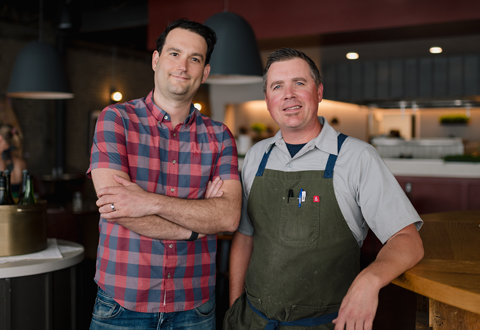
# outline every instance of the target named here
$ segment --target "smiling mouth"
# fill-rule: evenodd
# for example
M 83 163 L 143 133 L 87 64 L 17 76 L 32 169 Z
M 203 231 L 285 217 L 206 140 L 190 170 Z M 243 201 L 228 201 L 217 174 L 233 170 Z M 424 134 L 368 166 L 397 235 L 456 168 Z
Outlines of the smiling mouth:
M 186 76 L 176 75 L 171 74 L 172 77 L 180 80 L 189 80 L 189 77 Z
M 301 108 L 301 106 L 293 106 L 291 107 L 285 108 L 284 111 L 292 110 L 296 110 Z

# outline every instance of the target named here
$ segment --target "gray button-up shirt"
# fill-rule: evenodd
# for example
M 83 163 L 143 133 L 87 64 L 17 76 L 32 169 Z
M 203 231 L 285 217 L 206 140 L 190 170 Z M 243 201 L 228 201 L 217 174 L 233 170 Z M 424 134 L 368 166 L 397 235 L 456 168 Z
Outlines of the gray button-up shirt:
M 365 239 L 369 226 L 383 244 L 393 235 L 410 224 L 415 223 L 418 231 L 423 222 L 394 177 L 383 161 L 374 147 L 367 143 L 352 137 L 348 137 L 342 147 L 335 166 L 333 180 L 334 191 L 341 211 L 360 247 Z M 337 154 L 337 137 L 339 133 L 333 129 L 323 117 L 318 117 L 323 127 L 320 134 L 309 142 L 292 158 L 290 155 L 280 130 L 274 137 L 260 141 L 247 152 L 242 169 L 243 195 L 242 215 L 238 229 L 241 233 L 249 236 L 253 235 L 254 229 L 249 218 L 247 211 L 248 198 L 253 181 L 263 155 L 271 144 L 275 144 L 266 166 L 266 169 L 288 172 L 314 170 L 324 170 L 330 154 Z

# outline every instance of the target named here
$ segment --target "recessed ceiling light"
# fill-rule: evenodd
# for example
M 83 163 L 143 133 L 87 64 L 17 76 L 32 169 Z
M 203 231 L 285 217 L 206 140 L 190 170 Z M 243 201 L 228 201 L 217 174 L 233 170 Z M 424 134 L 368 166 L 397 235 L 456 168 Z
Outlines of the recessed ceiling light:
M 358 53 L 352 52 L 350 52 L 346 54 L 346 58 L 352 60 L 358 59 L 359 57 Z
M 429 53 L 436 54 L 442 53 L 442 51 L 443 51 L 441 47 L 431 47 L 429 51 L 431 52 Z

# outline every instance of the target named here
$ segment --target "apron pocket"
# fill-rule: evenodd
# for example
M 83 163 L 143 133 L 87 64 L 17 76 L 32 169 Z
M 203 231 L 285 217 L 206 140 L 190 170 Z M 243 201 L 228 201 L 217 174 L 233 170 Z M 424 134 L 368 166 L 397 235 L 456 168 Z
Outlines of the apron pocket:
M 284 199 L 282 205 L 279 230 L 279 238 L 285 243 L 298 244 L 313 243 L 319 237 L 320 209 L 321 202 L 314 202 L 310 200 L 301 203 L 301 207 L 298 206 L 298 200 L 287 202 L 287 199 Z

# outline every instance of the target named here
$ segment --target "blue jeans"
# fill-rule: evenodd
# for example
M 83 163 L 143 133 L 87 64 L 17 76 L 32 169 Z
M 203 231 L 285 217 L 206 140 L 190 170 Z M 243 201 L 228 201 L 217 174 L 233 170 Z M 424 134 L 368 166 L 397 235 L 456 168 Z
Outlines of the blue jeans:
M 101 289 L 99 288 L 97 294 L 90 326 L 90 330 L 125 330 L 129 329 L 174 330 L 178 329 L 191 330 L 215 330 L 216 326 L 215 309 L 215 295 L 202 305 L 192 310 L 179 312 L 165 313 L 147 313 L 137 312 L 125 309 L 117 303 Z

